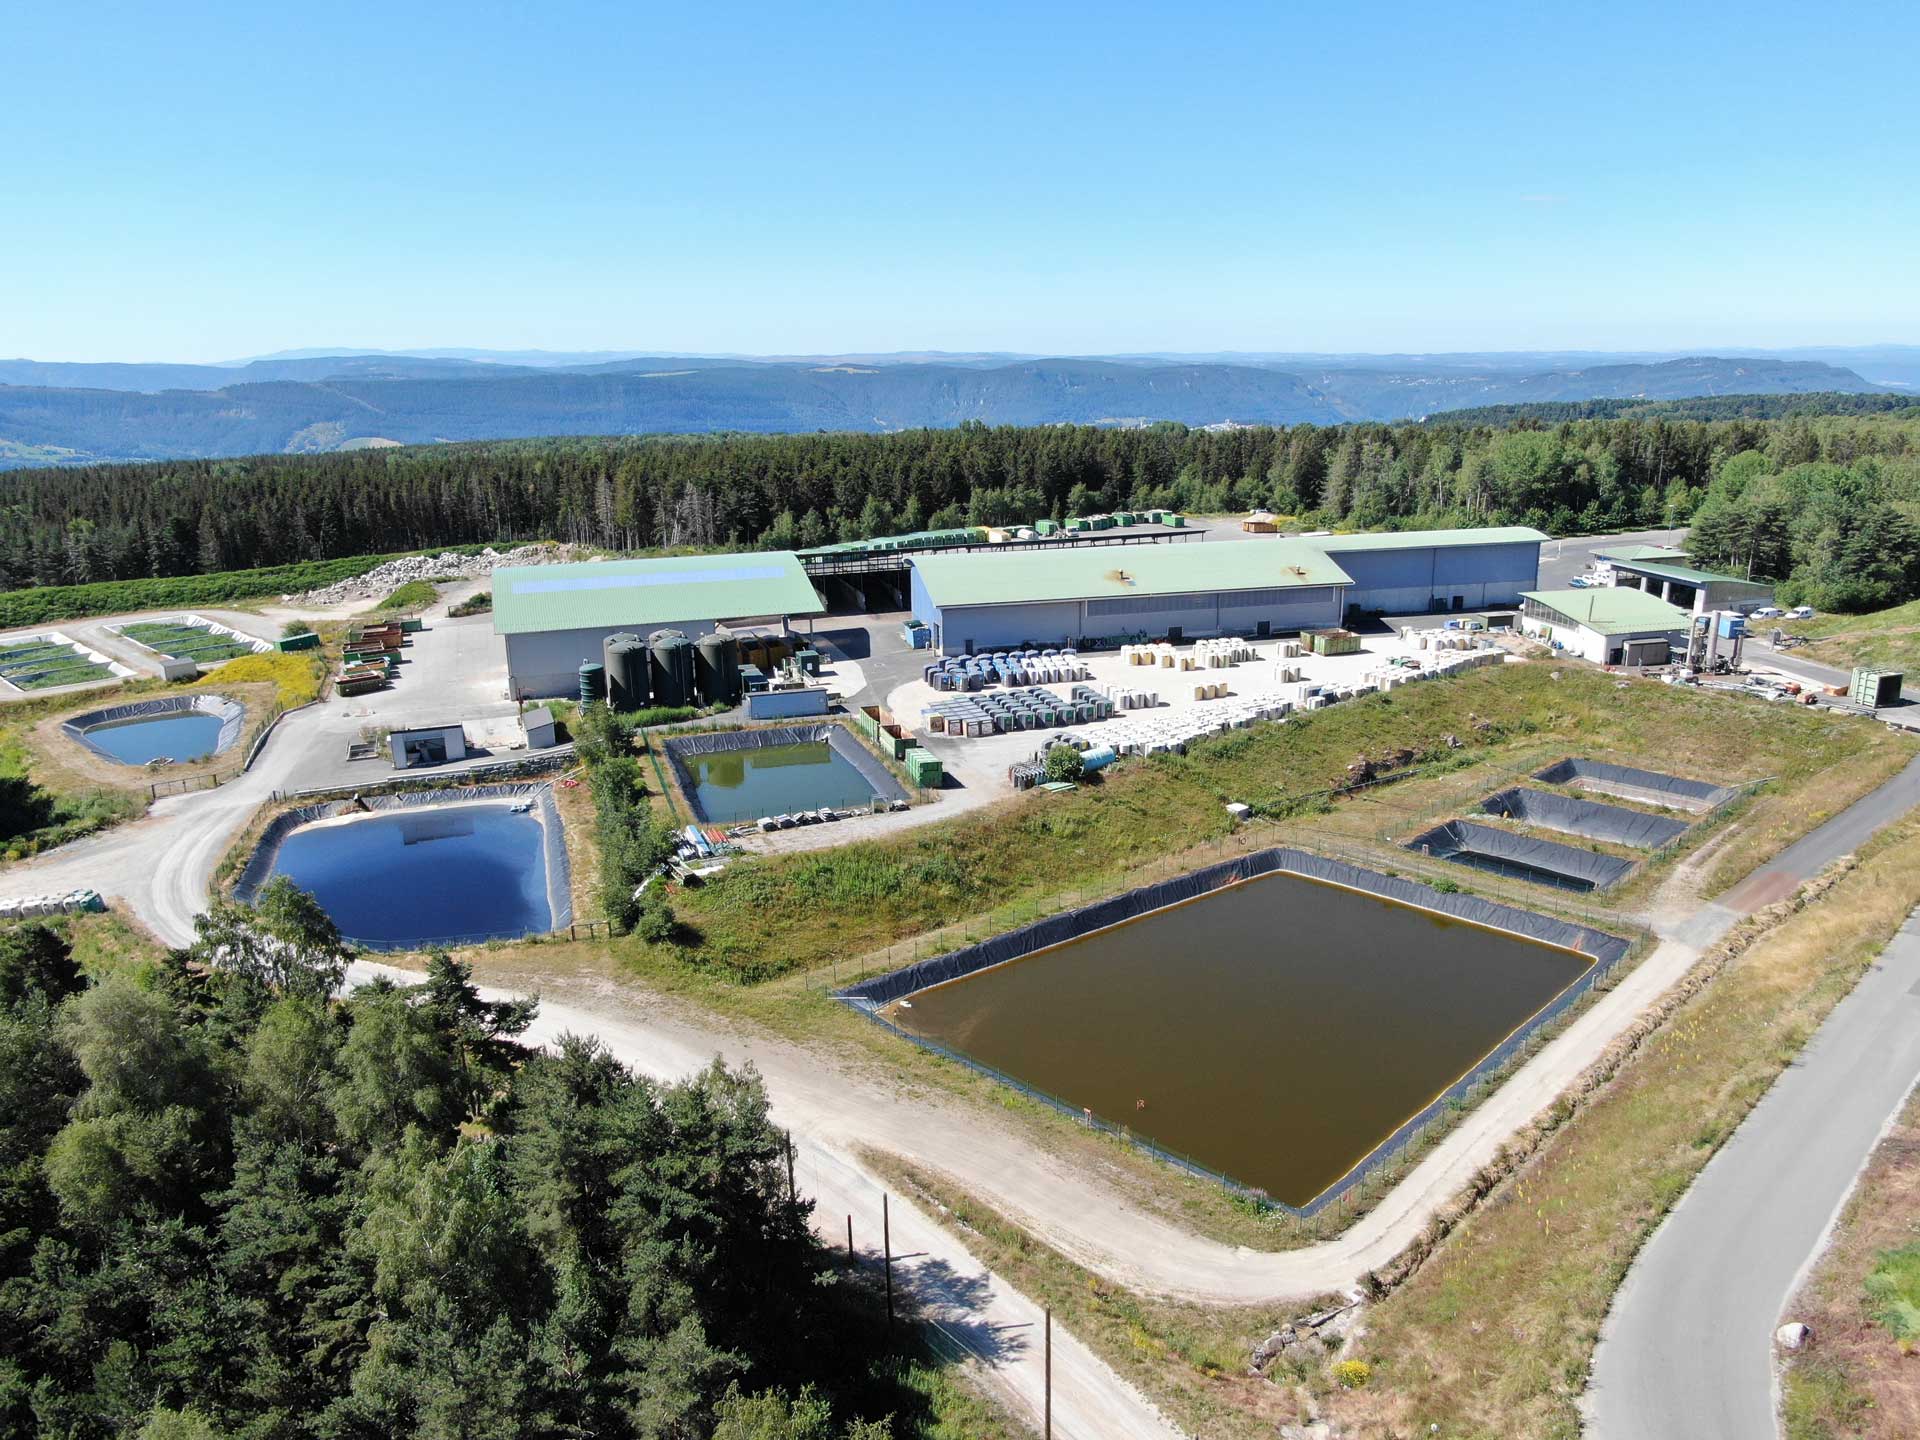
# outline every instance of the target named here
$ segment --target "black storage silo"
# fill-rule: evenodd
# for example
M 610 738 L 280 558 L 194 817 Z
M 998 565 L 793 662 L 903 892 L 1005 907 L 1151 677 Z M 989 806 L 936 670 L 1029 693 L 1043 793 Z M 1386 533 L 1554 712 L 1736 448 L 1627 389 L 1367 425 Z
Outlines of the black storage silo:
M 696 647 L 696 680 L 702 703 L 709 705 L 734 705 L 741 698 L 739 644 L 731 633 L 723 629 L 717 629 L 698 641 Z
M 651 686 L 654 703 L 663 707 L 679 707 L 695 705 L 696 698 L 694 647 L 683 633 L 675 630 L 660 630 L 648 637 L 651 656 Z
M 608 702 L 615 711 L 635 711 L 648 707 L 651 690 L 649 650 L 645 642 L 636 634 L 622 632 L 608 635 L 603 646 Z

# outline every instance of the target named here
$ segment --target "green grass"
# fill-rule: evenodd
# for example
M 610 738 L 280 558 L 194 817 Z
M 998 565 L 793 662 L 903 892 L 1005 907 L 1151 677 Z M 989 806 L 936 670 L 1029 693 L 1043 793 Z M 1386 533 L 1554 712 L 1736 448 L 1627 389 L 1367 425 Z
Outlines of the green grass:
M 752 982 L 859 956 L 964 920 L 982 936 L 1026 916 L 1118 888 L 1166 856 L 1229 835 L 1228 801 L 1243 801 L 1273 820 L 1312 815 L 1330 807 L 1330 790 L 1356 755 L 1406 750 L 1438 767 L 1461 767 L 1515 750 L 1634 758 L 1685 774 L 1733 778 L 1775 777 L 1785 791 L 1874 754 L 1874 766 L 1895 765 L 1911 748 L 1879 727 L 1666 686 L 1618 683 L 1597 671 L 1536 663 L 1485 670 L 1353 701 L 1280 725 L 1259 726 L 1195 745 L 1188 754 L 1120 766 L 1098 785 L 978 811 L 893 838 L 737 863 L 710 884 L 676 897 L 676 910 L 700 935 L 684 957 L 735 980 Z M 1804 804 L 1754 843 L 1778 838 L 1815 817 Z M 1385 813 L 1396 801 L 1390 791 L 1340 808 Z
M 68 695 L 0 706 L 0 861 L 12 861 L 78 838 L 139 812 L 143 807 L 137 796 L 106 788 L 64 792 L 44 788 L 33 777 L 31 753 L 21 739 L 26 729 L 74 700 Z
M 0 648 L 0 677 L 19 690 L 31 691 L 110 678 L 111 673 L 105 665 L 82 656 L 70 646 L 55 642 L 34 640 L 15 644 Z
M 123 626 L 120 633 L 166 657 L 177 659 L 191 659 L 203 664 L 215 664 L 238 656 L 256 653 L 252 645 L 213 632 L 207 628 L 175 622 L 139 622 Z
M 492 609 L 492 596 L 490 591 L 482 590 L 452 606 L 448 613 L 451 618 L 459 618 L 479 614 L 490 613 Z
M 1865 1283 L 1868 1311 L 1873 1320 L 1904 1345 L 1920 1340 L 1920 1243 L 1882 1252 Z
M 1783 622 L 1781 627 L 1790 633 L 1807 637 L 1812 643 L 1792 653 L 1845 670 L 1857 667 L 1920 674 L 1920 600 L 1885 610 L 1858 615 L 1825 615 L 1808 622 Z
M 1855 1433 L 1855 1425 L 1872 1409 L 1872 1398 L 1859 1391 L 1840 1367 L 1814 1358 L 1797 1363 L 1787 1370 L 1783 1380 L 1782 1411 L 1786 1440 L 1840 1440 Z
M 430 580 L 414 580 L 402 584 L 387 595 L 376 609 L 386 612 L 417 612 L 434 603 L 438 597 L 438 589 L 436 583 Z

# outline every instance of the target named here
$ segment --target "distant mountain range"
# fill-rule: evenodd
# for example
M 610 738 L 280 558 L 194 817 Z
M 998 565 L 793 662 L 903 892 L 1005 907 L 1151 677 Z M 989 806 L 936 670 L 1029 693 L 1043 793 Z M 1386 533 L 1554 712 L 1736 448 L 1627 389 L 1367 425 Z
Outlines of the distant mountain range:
M 107 460 L 226 456 L 524 436 L 664 432 L 855 430 L 876 432 L 964 423 L 1138 425 L 1166 419 L 1196 425 L 1395 420 L 1475 407 L 1603 399 L 1657 400 L 1731 394 L 1884 393 L 1920 383 L 1920 347 L 1884 347 L 1871 351 L 1830 351 L 1820 358 L 1489 354 L 1428 356 L 1270 355 L 1040 359 L 989 354 L 769 357 L 463 352 L 312 354 L 294 352 L 224 365 L 94 364 L 0 361 L 0 467 Z

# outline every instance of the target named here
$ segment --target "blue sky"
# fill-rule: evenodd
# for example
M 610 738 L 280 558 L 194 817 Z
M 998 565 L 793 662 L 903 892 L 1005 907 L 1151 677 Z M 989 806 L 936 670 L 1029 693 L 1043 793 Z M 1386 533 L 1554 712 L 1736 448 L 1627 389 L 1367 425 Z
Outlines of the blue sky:
M 1002 349 L 1041 352 L 1747 347 L 1920 340 L 1920 105 L 1910 73 L 1911 9 L 1888 5 L 1246 5 L 434 4 L 222 5 L 11 5 L 0 11 L 7 139 L 0 151 L 0 355 L 73 360 L 219 360 L 291 347 L 448 345 L 721 352 Z

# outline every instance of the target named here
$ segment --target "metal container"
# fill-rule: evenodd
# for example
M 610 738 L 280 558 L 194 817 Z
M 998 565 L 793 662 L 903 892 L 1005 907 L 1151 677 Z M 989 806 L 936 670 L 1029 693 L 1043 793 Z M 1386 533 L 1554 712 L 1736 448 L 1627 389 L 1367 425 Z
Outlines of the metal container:
M 661 630 L 653 633 L 648 640 L 650 655 L 650 683 L 654 704 L 664 707 L 686 707 L 696 703 L 694 647 L 684 633 L 674 630 Z
M 603 657 L 608 704 L 616 711 L 636 711 L 648 707 L 651 695 L 649 654 L 645 642 L 636 634 L 622 632 L 609 635 L 603 643 Z
M 740 669 L 738 645 L 731 633 L 724 630 L 717 630 L 699 639 L 696 648 L 696 680 L 701 700 L 708 705 L 732 705 L 738 702 L 740 695 Z
M 605 698 L 605 673 L 603 664 L 583 660 L 578 671 L 578 692 L 580 703 L 584 705 Z

